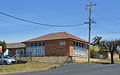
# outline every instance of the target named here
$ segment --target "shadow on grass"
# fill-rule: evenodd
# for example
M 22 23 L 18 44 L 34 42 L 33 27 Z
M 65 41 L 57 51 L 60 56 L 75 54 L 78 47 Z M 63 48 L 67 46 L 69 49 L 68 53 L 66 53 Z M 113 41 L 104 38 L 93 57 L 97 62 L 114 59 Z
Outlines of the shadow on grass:
M 98 62 L 95 62 L 95 64 L 110 64 L 112 63 L 104 62 L 100 62 L 102 63 Z
M 89 62 L 91 63 L 85 62 L 76 62 L 74 63 L 81 64 L 112 64 L 108 62 Z
M 17 63 L 15 64 L 26 64 L 28 61 L 17 60 Z

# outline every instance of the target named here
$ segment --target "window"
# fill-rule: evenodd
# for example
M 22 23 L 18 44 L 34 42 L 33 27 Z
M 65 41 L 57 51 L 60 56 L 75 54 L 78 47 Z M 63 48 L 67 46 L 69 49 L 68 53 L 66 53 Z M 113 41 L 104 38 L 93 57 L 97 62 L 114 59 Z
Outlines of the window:
M 76 42 L 74 42 L 74 47 L 76 44 Z
M 37 46 L 41 46 L 41 42 L 37 44 L 39 45 Z
M 21 50 L 20 53 L 22 55 L 24 55 L 24 50 Z
M 26 45 L 28 48 L 30 46 L 28 42 Z
M 37 43 L 34 43 L 35 47 L 37 46 Z
M 33 43 L 30 43 L 30 47 L 33 47 Z
M 81 43 L 74 41 L 74 55 L 77 56 L 86 56 L 86 44 Z
M 10 57 L 6 56 L 2 57 L 5 58 L 10 59 Z
M 82 47 L 83 49 L 84 45 L 82 42 Z
M 84 46 L 85 49 L 87 47 L 85 43 Z
M 44 52 L 45 48 L 44 45 L 45 47 L 45 43 L 41 42 L 36 42 L 32 43 L 29 43 L 29 47 L 27 47 L 25 52 L 24 51 L 22 52 L 19 52 L 19 56 L 20 54 L 21 53 L 21 56 L 23 54 L 24 56 L 24 53 L 26 53 L 26 56 L 44 56 Z M 22 51 L 22 50 L 21 49 L 21 51 Z
M 79 47 L 82 47 L 82 43 L 79 43 Z
M 79 46 L 79 44 L 80 43 L 76 42 L 76 46 Z
M 61 41 L 60 43 L 59 41 L 59 45 L 66 45 L 65 41 Z
M 45 46 L 45 43 L 43 43 L 43 46 Z

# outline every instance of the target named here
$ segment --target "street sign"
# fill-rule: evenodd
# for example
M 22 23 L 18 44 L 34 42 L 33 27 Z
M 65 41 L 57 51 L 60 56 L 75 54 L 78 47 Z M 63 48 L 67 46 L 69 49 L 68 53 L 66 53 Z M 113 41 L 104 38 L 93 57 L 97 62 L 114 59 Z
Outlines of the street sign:
M 0 52 L 2 52 L 2 46 L 0 46 Z

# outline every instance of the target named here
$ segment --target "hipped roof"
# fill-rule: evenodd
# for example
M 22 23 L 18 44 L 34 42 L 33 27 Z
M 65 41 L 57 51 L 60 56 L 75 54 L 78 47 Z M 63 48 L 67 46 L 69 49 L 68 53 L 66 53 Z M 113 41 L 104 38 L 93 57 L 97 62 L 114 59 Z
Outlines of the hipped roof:
M 23 43 L 9 43 L 8 45 L 7 43 L 7 48 L 25 48 L 25 44 Z
M 72 39 L 76 40 L 87 43 L 89 42 L 83 39 L 73 35 L 66 32 L 59 32 L 57 33 L 52 33 L 39 37 L 28 40 L 23 42 L 23 43 L 32 42 L 42 41 L 49 40 L 53 40 L 66 39 Z

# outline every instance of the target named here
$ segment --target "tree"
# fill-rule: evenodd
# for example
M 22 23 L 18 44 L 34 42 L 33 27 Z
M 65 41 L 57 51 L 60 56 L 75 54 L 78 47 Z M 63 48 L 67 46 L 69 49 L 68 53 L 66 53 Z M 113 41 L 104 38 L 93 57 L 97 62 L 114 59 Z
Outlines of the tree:
M 95 36 L 93 39 L 93 47 L 91 47 L 90 54 L 92 58 L 96 58 L 99 50 L 99 45 L 102 38 L 103 37 Z
M 93 43 L 95 46 L 99 46 L 100 42 L 102 38 L 103 37 L 95 36 L 93 39 Z
M 7 42 L 3 41 L 2 46 L 3 54 L 6 50 L 7 46 L 6 47 L 6 43 Z
M 101 50 L 106 51 L 108 51 L 111 55 L 111 64 L 114 64 L 114 58 L 113 57 L 114 53 L 118 52 L 117 46 L 118 47 L 119 46 L 119 42 L 116 40 L 114 41 L 101 41 L 99 45 L 101 48 Z
M 2 51 L 3 49 L 2 53 L 3 55 L 6 50 L 7 46 L 6 47 L 6 43 L 7 42 L 3 41 L 4 42 L 0 41 L 0 46 L 2 46 Z
M 93 49 L 91 49 L 90 52 L 90 57 L 92 58 L 96 58 L 97 56 L 97 51 L 96 51 Z
M 97 46 L 91 46 L 90 49 L 90 57 L 93 58 L 97 58 L 98 53 L 99 49 L 99 47 Z

